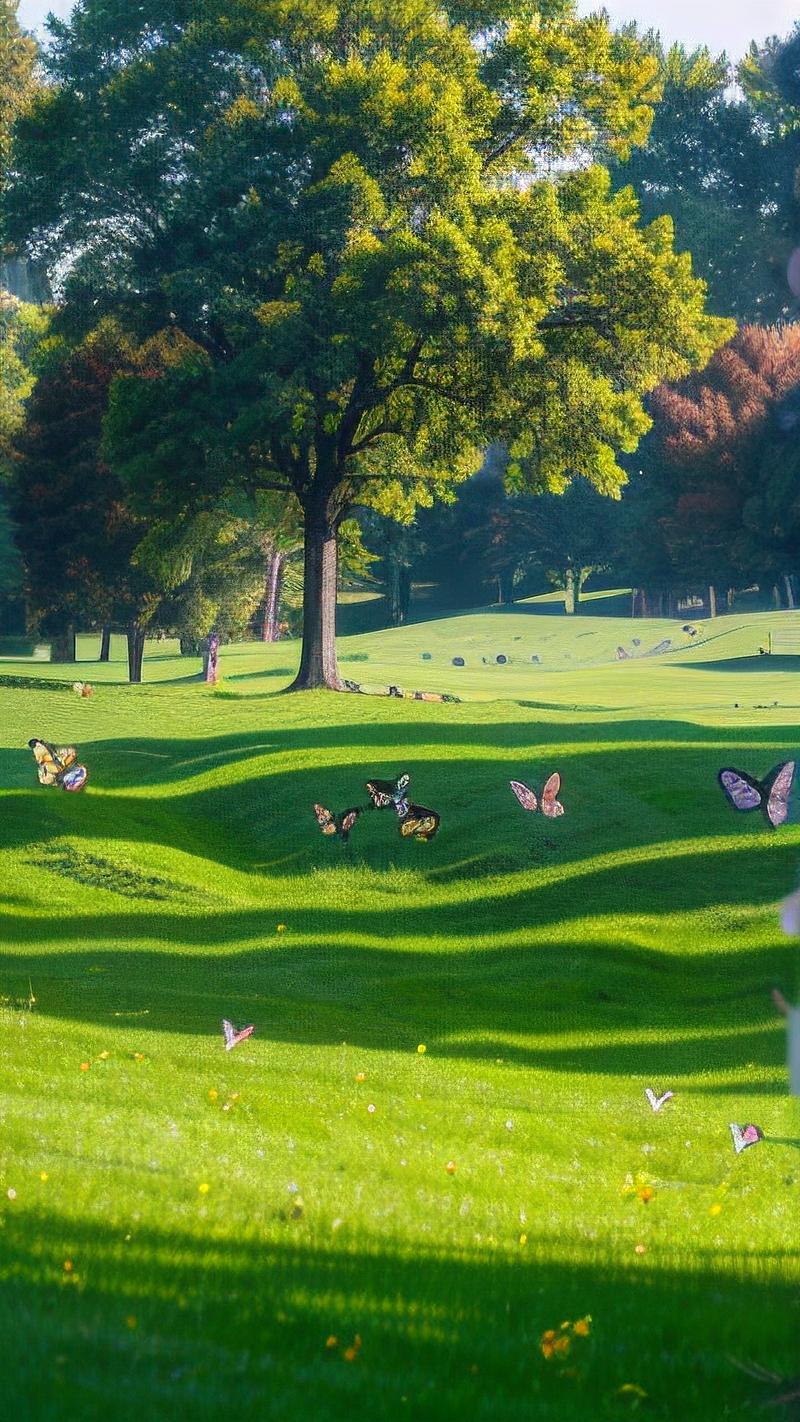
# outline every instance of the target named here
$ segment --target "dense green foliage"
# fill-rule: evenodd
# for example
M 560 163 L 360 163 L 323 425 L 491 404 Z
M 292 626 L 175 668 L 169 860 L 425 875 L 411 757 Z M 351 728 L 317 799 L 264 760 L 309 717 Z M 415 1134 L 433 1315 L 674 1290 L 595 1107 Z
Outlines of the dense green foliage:
M 74 319 L 112 307 L 145 334 L 176 325 L 195 348 L 159 379 L 121 380 L 114 394 L 108 448 L 119 471 L 173 511 L 217 501 L 233 488 L 285 488 L 300 502 L 306 523 L 305 642 L 299 684 L 337 683 L 332 624 L 338 527 L 357 503 L 402 518 L 474 470 L 488 441 L 502 439 L 512 452 L 511 477 L 520 488 L 561 491 L 576 472 L 609 494 L 624 482 L 618 455 L 633 450 L 648 425 L 642 395 L 702 364 L 732 328 L 704 313 L 704 292 L 687 256 L 675 256 L 668 218 L 643 227 L 632 191 L 613 191 L 605 161 L 625 155 L 647 135 L 657 63 L 629 37 L 612 35 L 602 18 L 577 19 L 567 1 L 540 7 L 495 4 L 447 16 L 433 0 L 350 0 L 343 4 L 166 3 L 131 8 L 90 0 L 59 24 L 47 63 L 52 84 L 17 129 L 16 171 L 6 203 L 10 231 L 63 271 L 61 296 Z

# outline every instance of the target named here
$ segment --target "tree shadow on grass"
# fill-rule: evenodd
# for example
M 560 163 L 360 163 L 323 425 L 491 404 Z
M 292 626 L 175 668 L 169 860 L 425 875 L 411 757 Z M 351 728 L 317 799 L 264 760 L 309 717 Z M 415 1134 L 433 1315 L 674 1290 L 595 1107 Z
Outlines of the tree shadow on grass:
M 660 1270 L 588 1258 L 577 1240 L 573 1260 L 553 1262 L 546 1236 L 521 1250 L 400 1253 L 346 1237 L 339 1248 L 319 1238 L 327 1222 L 282 1220 L 284 1201 L 265 1202 L 257 1230 L 250 1219 L 237 1221 L 237 1196 L 223 1191 L 193 1232 L 147 1228 L 124 1216 L 118 1226 L 17 1210 L 5 1212 L 3 1280 L 0 1286 L 0 1353 L 7 1415 L 31 1422 L 140 1422 L 144 1418 L 213 1422 L 232 1414 L 249 1422 L 394 1422 L 405 1416 L 421 1422 L 582 1422 L 623 1416 L 619 1389 L 633 1382 L 648 1393 L 647 1416 L 676 1422 L 713 1422 L 747 1414 L 770 1394 L 737 1371 L 730 1357 L 751 1358 L 786 1377 L 796 1360 L 797 1297 L 788 1279 L 766 1283 L 731 1259 L 709 1251 L 706 1272 L 677 1264 Z M 575 1338 L 568 1359 L 545 1361 L 539 1348 L 542 1332 L 588 1314 L 593 1318 L 589 1339 Z M 358 1334 L 362 1344 L 353 1363 L 342 1355 Z M 73 1260 L 72 1279 L 64 1275 L 64 1259 Z
M 306 1046 L 348 1044 L 367 1049 L 409 1051 L 422 1039 L 440 1059 L 494 1060 L 551 1071 L 676 1078 L 701 1072 L 740 1071 L 747 1065 L 774 1072 L 776 1090 L 783 1090 L 784 1030 L 763 989 L 787 951 L 763 949 L 746 955 L 711 953 L 678 960 L 654 951 L 592 946 L 577 942 L 468 953 L 457 959 L 451 954 L 283 944 L 226 954 L 192 951 L 183 946 L 198 938 L 201 921 L 136 915 L 126 918 L 69 921 L 67 938 L 81 948 L 48 952 L 39 946 L 47 941 L 47 921 L 30 919 L 26 933 L 32 950 L 5 951 L 0 962 L 0 992 L 12 1000 L 33 984 L 39 1011 L 48 1017 L 118 1028 L 135 1015 L 138 1030 L 197 1035 L 217 1044 L 221 1016 L 256 1023 L 253 1051 L 272 1040 Z M 235 917 L 221 926 L 235 942 L 242 938 L 242 924 Z M 161 951 L 146 946 L 154 933 L 179 950 Z M 15 945 L 21 942 L 4 920 L 3 937 Z M 751 1004 L 744 1016 L 743 997 Z

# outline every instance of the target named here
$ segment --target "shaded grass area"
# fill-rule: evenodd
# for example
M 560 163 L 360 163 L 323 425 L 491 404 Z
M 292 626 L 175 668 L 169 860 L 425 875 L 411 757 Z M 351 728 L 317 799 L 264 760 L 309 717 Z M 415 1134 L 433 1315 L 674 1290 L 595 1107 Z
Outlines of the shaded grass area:
M 750 1416 L 771 1391 L 729 1361 L 751 1359 L 787 1379 L 798 1372 L 797 1242 L 800 1122 L 786 1090 L 782 1023 L 770 1013 L 769 987 L 795 988 L 797 951 L 779 933 L 775 904 L 792 887 L 800 854 L 800 827 L 770 834 L 755 816 L 735 818 L 714 782 L 718 766 L 731 758 L 758 773 L 796 748 L 796 726 L 749 710 L 732 731 L 675 715 L 594 720 L 500 703 L 447 707 L 349 697 L 215 697 L 196 685 L 103 688 L 90 702 L 24 687 L 1 690 L 4 881 L 0 922 L 0 1330 L 7 1409 L 38 1422 L 107 1417 L 209 1417 L 231 1409 L 247 1419 L 554 1419 L 624 1418 L 642 1388 L 640 1415 L 688 1422 Z M 358 803 L 365 779 L 408 769 L 418 798 L 442 810 L 442 832 L 429 846 L 401 843 L 391 812 L 364 815 L 346 848 L 319 835 L 310 805 Z M 92 777 L 80 797 L 36 787 L 27 738 L 77 741 Z M 567 815 L 554 826 L 521 811 L 507 785 L 512 775 L 537 783 L 560 768 Z M 590 1313 L 593 1331 L 558 1362 L 541 1357 L 541 1332 Z M 768 1139 L 737 1158 L 730 1147 L 729 1120 L 758 1120 Z M 257 1025 L 255 1035 L 228 1056 L 218 1028 L 222 1014 Z M 646 1084 L 677 1095 L 656 1117 L 643 1099 Z M 650 1203 L 622 1191 L 640 1176 L 652 1184 Z M 574 673 L 573 696 L 586 696 L 585 673 Z

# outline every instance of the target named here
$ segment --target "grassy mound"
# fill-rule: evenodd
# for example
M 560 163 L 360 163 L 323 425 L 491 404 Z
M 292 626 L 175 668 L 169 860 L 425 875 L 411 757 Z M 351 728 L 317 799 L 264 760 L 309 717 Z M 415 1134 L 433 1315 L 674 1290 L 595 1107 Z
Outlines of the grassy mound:
M 800 827 L 769 834 L 754 817 L 734 817 L 715 784 L 716 768 L 732 760 L 759 773 L 797 747 L 796 725 L 782 708 L 679 711 L 684 687 L 714 682 L 768 684 L 789 671 L 727 672 L 710 639 L 682 660 L 539 673 L 550 701 L 603 705 L 617 687 L 626 711 L 545 711 L 497 700 L 445 706 L 356 697 L 275 697 L 291 648 L 225 650 L 226 694 L 192 683 L 170 647 L 139 689 L 110 684 L 120 666 L 78 670 L 98 684 L 92 700 L 27 686 L 1 688 L 4 882 L 0 965 L 3 1153 L 0 1193 L 0 1311 L 6 1410 L 31 1422 L 219 1416 L 232 1407 L 245 1419 L 539 1419 L 569 1422 L 640 1415 L 694 1422 L 748 1415 L 778 1390 L 740 1373 L 729 1359 L 751 1360 L 786 1378 L 797 1371 L 797 1214 L 800 1131 L 785 1081 L 783 1027 L 768 1003 L 773 982 L 792 992 L 794 950 L 780 934 L 774 905 L 794 883 Z M 401 842 L 390 811 L 363 816 L 348 847 L 320 836 L 310 806 L 364 802 L 363 780 L 408 769 L 418 799 L 442 811 L 442 832 L 430 845 Z M 459 691 L 456 669 L 418 659 L 479 627 L 469 616 L 380 636 L 383 657 L 407 655 L 416 684 Z M 77 743 L 92 775 L 82 796 L 38 788 L 26 742 L 31 735 Z M 565 817 L 553 825 L 521 811 L 507 785 L 512 775 L 538 782 L 555 767 L 562 772 Z M 542 1333 L 589 1314 L 590 1336 L 570 1335 L 569 1352 L 543 1357 Z M 727 1125 L 756 1120 L 768 1139 L 735 1158 Z M 222 1049 L 221 1016 L 257 1030 L 230 1055 Z M 643 1098 L 646 1085 L 677 1094 L 657 1116 Z M 495 620 L 504 646 L 516 622 L 535 631 L 526 612 Z M 484 696 L 510 667 L 474 670 Z M 581 632 L 562 622 L 567 652 Z M 730 639 L 736 657 L 746 653 L 744 632 Z

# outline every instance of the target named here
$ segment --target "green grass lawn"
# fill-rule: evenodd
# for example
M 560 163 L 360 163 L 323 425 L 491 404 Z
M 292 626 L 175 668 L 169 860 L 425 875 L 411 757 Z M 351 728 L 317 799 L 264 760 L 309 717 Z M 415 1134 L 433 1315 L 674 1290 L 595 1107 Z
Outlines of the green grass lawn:
M 3 880 L 0 971 L 0 1325 L 4 1415 L 34 1422 L 216 1418 L 380 1422 L 591 1422 L 628 1416 L 689 1422 L 751 1417 L 781 1389 L 743 1374 L 731 1359 L 797 1376 L 800 1108 L 787 1096 L 783 1025 L 770 1009 L 769 988 L 797 989 L 797 950 L 780 934 L 775 905 L 795 884 L 800 825 L 773 834 L 728 809 L 714 779 L 726 761 L 760 773 L 798 748 L 796 662 L 752 657 L 778 614 L 705 623 L 702 642 L 659 659 L 612 663 L 622 637 L 670 635 L 676 624 L 546 618 L 522 611 L 458 617 L 342 642 L 345 675 L 464 693 L 460 706 L 334 695 L 278 696 L 298 646 L 224 648 L 225 690 L 206 690 L 169 645 L 149 647 L 144 687 L 118 685 L 124 668 L 4 663 L 3 676 L 30 677 L 31 686 L 0 686 Z M 442 811 L 441 834 L 429 845 L 401 842 L 390 811 L 363 816 L 348 847 L 320 836 L 310 806 L 364 801 L 363 780 L 409 770 L 415 796 Z M 26 742 L 32 736 L 78 743 L 92 777 L 82 796 L 39 788 Z M 567 815 L 553 826 L 520 810 L 507 786 L 510 776 L 537 781 L 560 768 Z M 542 1357 L 542 1332 L 591 1314 L 591 1332 L 562 1357 Z M 768 1139 L 736 1158 L 727 1127 L 730 1120 L 759 1122 Z M 552 652 L 552 665 L 483 666 L 488 649 L 513 653 Z M 253 1037 L 226 1055 L 219 1027 L 222 1015 L 257 1026 Z M 47 682 L 77 674 L 97 683 L 90 701 Z M 656 1116 L 643 1098 L 646 1085 L 677 1094 Z M 626 1177 L 655 1191 L 649 1202 L 625 1191 Z M 788 1422 L 791 1406 L 763 1414 Z

